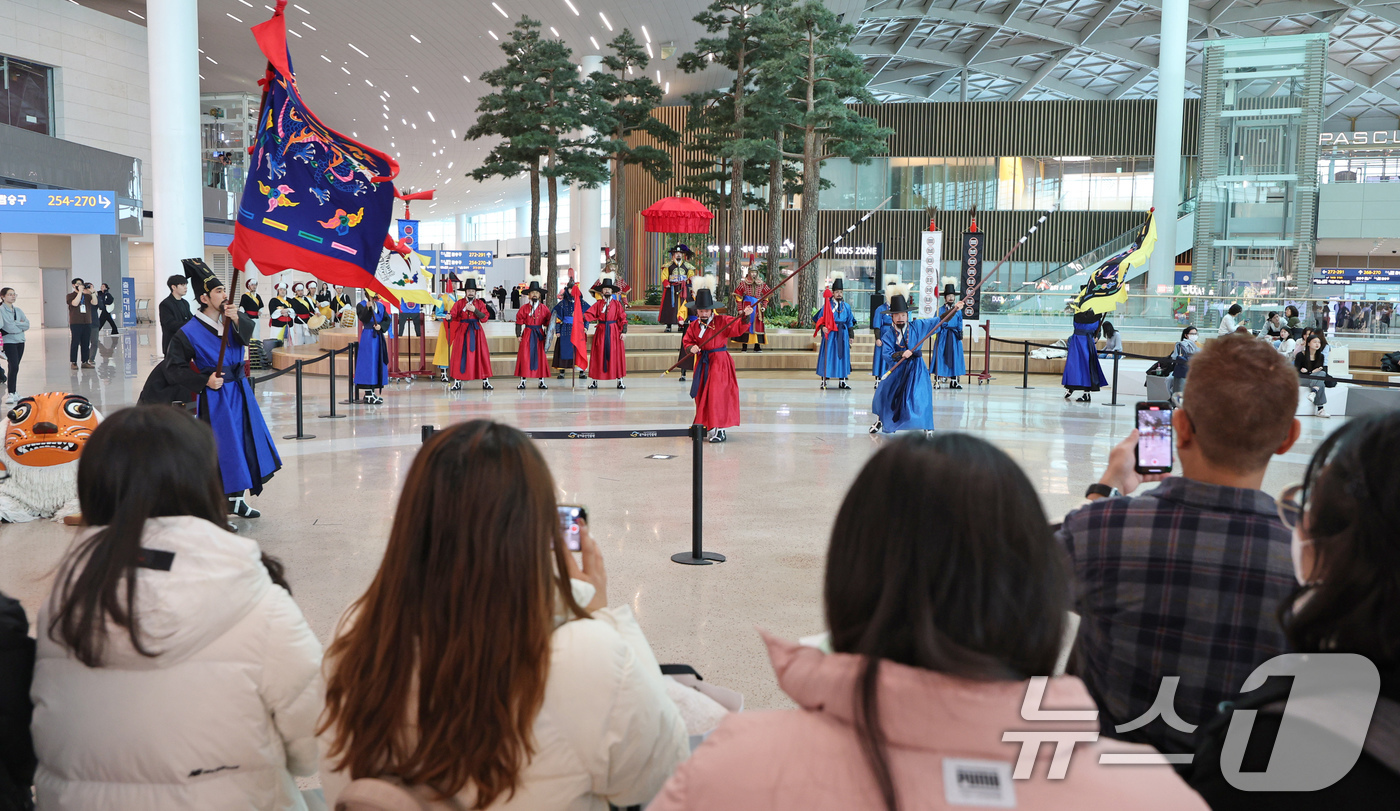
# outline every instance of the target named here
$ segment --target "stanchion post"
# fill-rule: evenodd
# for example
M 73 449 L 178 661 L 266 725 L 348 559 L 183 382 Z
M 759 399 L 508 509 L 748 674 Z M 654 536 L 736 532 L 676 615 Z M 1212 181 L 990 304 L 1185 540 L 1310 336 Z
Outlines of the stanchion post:
M 283 436 L 284 440 L 303 440 L 314 439 L 315 435 L 309 435 L 304 433 L 303 413 L 304 409 L 303 396 L 303 361 L 298 359 L 295 363 L 295 376 L 296 420 L 297 430 L 296 434 Z
M 344 351 L 344 348 L 329 350 L 328 367 L 330 412 L 331 413 L 319 415 L 318 418 L 345 418 L 347 415 L 336 413 L 336 380 L 335 359 L 338 352 Z
M 1111 401 L 1108 405 L 1111 407 L 1119 407 L 1125 405 L 1117 402 L 1118 392 L 1119 366 L 1119 360 L 1122 353 L 1118 350 L 1113 350 L 1113 356 Z
M 359 404 L 363 402 L 358 396 L 355 385 L 354 371 L 356 363 L 358 347 L 358 342 L 350 342 L 346 348 L 349 354 L 347 359 L 348 363 L 347 374 L 349 389 L 348 399 L 340 402 L 343 404 Z
M 1023 390 L 1028 390 L 1032 388 L 1028 384 L 1029 355 L 1030 345 L 1029 341 L 1023 341 L 1023 381 L 1022 386 L 1016 388 Z
M 703 510 L 703 455 L 706 433 L 705 426 L 695 423 L 691 428 L 693 458 L 692 473 L 692 547 L 690 551 L 675 554 L 670 557 L 674 562 L 687 565 L 709 565 L 727 560 L 724 555 L 703 550 L 702 514 Z

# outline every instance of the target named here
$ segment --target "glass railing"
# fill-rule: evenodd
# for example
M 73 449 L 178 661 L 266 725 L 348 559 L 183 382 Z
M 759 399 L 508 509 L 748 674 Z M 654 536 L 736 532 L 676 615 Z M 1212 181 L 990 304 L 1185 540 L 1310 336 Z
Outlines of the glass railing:
M 1131 294 L 1104 318 L 1122 330 L 1129 330 L 1138 339 L 1176 340 L 1185 326 L 1194 326 L 1205 335 L 1215 335 L 1224 315 L 1233 304 L 1239 304 L 1245 309 L 1236 319 L 1238 324 L 1257 331 L 1265 330 L 1269 313 L 1278 311 L 1287 327 L 1287 307 L 1295 307 L 1298 313 L 1297 329 L 1322 326 L 1329 334 L 1354 340 L 1394 341 L 1400 334 L 1400 302 L 1388 300 L 1334 300 L 1310 298 L 1250 296 L 1239 297 Z M 1070 330 L 1069 301 L 1074 292 L 1053 296 L 1040 294 L 1032 295 L 995 291 L 983 293 L 981 315 L 994 323 L 994 335 L 998 328 Z

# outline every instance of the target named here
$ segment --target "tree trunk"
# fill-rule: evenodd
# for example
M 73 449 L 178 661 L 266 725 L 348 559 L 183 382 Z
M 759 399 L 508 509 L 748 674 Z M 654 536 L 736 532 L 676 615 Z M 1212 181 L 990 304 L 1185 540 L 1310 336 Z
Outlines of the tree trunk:
M 630 248 L 626 238 L 624 220 L 625 194 L 625 164 L 620 157 L 614 157 L 612 161 L 613 169 L 610 185 L 610 210 L 611 244 L 619 271 L 625 274 L 630 266 L 629 260 Z M 620 128 L 614 135 L 615 140 L 621 141 L 625 139 L 625 134 Z M 646 281 L 640 285 L 644 293 L 649 281 L 649 274 L 643 277 Z
M 768 211 L 769 219 L 768 252 L 764 277 L 769 284 L 775 284 L 781 277 L 779 270 L 783 230 L 782 225 L 784 202 L 782 147 L 783 129 L 779 128 L 775 137 L 779 154 L 770 162 L 769 173 L 769 198 Z
M 548 204 L 547 215 L 548 230 L 547 235 L 546 287 L 547 291 L 546 301 L 551 302 L 555 300 L 558 286 L 557 255 L 558 178 L 553 172 L 556 159 L 556 152 L 551 148 L 548 152 L 548 166 L 551 172 L 547 177 Z
M 727 273 L 721 276 L 720 290 L 725 296 L 724 300 L 728 300 L 728 292 L 731 285 L 737 285 L 739 279 L 742 250 L 744 172 L 745 160 L 736 157 L 731 160 L 730 175 L 729 204 L 730 218 L 725 238 L 730 247 Z M 745 39 L 741 37 L 737 54 L 736 76 L 733 93 L 734 101 L 734 121 L 732 136 L 734 140 L 744 139 L 744 91 L 747 81 Z
M 820 141 L 813 118 L 815 109 L 816 68 L 814 35 L 809 29 L 807 38 L 808 54 L 806 74 L 803 80 L 805 87 L 805 101 L 803 127 L 803 189 L 797 260 L 799 264 L 811 260 L 820 247 L 818 243 L 818 223 L 820 180 Z M 812 327 L 813 313 L 818 304 L 822 278 L 819 263 L 813 260 L 814 267 L 809 267 L 799 280 L 798 315 L 801 326 Z
M 530 230 L 530 272 L 536 275 L 540 273 L 541 248 L 539 227 L 540 215 L 540 174 L 538 158 L 534 158 L 530 168 L 531 217 Z
M 822 247 L 818 240 L 820 173 L 819 137 L 814 130 L 809 129 L 804 135 L 803 172 L 803 195 L 798 243 L 799 264 L 808 260 Z M 820 293 L 823 277 L 819 260 L 802 273 L 800 281 L 798 304 L 800 323 L 808 327 L 812 326 L 813 311 L 820 303 Z

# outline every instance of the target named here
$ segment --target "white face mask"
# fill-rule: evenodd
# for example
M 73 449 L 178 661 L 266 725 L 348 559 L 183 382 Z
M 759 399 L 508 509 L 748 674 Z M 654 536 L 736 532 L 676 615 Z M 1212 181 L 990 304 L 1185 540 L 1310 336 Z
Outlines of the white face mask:
M 1303 553 L 1305 546 L 1311 545 L 1312 541 L 1301 536 L 1298 528 L 1294 527 L 1292 531 L 1291 548 L 1292 565 L 1296 580 L 1301 585 L 1306 585 L 1310 582 L 1304 574 Z

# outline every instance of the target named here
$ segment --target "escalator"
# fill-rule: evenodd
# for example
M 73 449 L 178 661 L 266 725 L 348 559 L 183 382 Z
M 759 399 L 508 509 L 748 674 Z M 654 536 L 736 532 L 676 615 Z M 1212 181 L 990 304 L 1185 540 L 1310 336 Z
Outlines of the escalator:
M 1084 254 L 1051 270 L 1037 278 L 1027 281 L 1024 286 L 1025 292 L 1012 292 L 1011 296 L 1022 296 L 1019 300 L 1006 305 L 1002 311 L 1010 313 L 1025 313 L 1049 310 L 1060 311 L 1066 299 L 1075 294 L 1087 280 L 1089 273 L 1108 259 L 1126 250 L 1133 244 L 1140 226 L 1134 227 Z M 1196 198 L 1191 198 L 1179 204 L 1173 257 L 1191 249 L 1194 241 Z M 1133 275 L 1123 281 L 1130 283 L 1138 282 L 1134 289 L 1140 289 L 1140 280 L 1147 274 L 1147 265 L 1132 270 Z M 1157 251 L 1166 246 L 1158 244 Z

